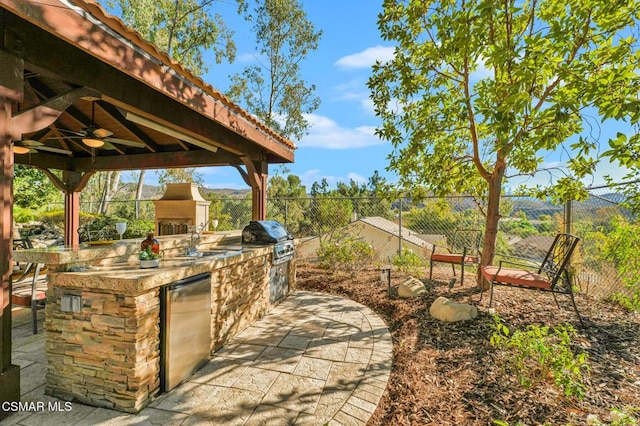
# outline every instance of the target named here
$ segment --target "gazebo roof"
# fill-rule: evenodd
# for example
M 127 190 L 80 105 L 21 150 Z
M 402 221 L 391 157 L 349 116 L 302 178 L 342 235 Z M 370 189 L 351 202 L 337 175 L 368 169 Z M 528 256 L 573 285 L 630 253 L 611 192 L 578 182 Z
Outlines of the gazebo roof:
M 0 80 L 24 79 L 24 99 L 15 105 L 13 135 L 16 146 L 31 148 L 30 153 L 15 156 L 15 162 L 41 168 L 78 172 L 229 165 L 233 166 L 293 162 L 295 144 L 279 135 L 151 44 L 117 18 L 107 14 L 101 6 L 90 0 L 0 0 L 0 27 L 5 35 L 5 44 L 0 49 L 1 58 L 11 58 L 10 64 L 0 59 Z M 105 144 L 93 149 L 82 141 L 94 130 L 93 137 Z

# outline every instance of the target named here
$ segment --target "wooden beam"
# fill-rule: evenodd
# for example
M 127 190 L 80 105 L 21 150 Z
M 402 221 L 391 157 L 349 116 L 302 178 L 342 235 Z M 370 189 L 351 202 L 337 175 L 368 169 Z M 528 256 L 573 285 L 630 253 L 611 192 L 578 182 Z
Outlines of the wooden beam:
M 80 98 L 99 95 L 95 90 L 84 88 L 70 90 L 39 104 L 18 112 L 13 116 L 12 123 L 12 140 L 20 140 L 23 134 L 37 131 L 46 128 L 58 119 L 62 112 Z
M 188 151 L 167 152 L 161 153 L 130 154 L 119 156 L 103 156 L 92 158 L 75 159 L 74 164 L 74 170 L 84 172 L 89 171 L 132 170 L 173 168 L 190 167 L 225 166 L 236 164 L 240 161 L 238 157 L 230 153 L 220 150 L 216 153 L 204 150 L 194 150 Z
M 13 0 L 4 0 L 9 2 L 9 9 L 22 16 L 7 15 L 7 26 L 13 34 L 20 34 L 20 39 L 15 43 L 26 63 L 33 63 L 64 76 L 64 80 L 95 89 L 103 94 L 102 99 L 110 103 L 151 119 L 156 118 L 174 123 L 178 127 L 210 140 L 218 146 L 233 153 L 255 157 L 258 152 L 265 149 L 287 162 L 293 162 L 293 149 L 278 140 L 257 120 L 247 118 L 248 114 L 228 101 L 216 100 L 209 92 L 171 71 L 167 72 L 166 65 L 157 59 L 150 60 L 138 50 L 107 32 L 102 28 L 88 23 L 78 15 L 69 14 L 64 8 L 47 7 L 47 14 L 24 14 L 24 10 L 16 7 Z M 37 9 L 36 0 L 20 0 L 33 3 L 32 7 Z M 32 26 L 21 18 L 30 20 Z M 87 34 L 101 34 L 91 37 Z M 58 35 L 52 38 L 51 33 Z

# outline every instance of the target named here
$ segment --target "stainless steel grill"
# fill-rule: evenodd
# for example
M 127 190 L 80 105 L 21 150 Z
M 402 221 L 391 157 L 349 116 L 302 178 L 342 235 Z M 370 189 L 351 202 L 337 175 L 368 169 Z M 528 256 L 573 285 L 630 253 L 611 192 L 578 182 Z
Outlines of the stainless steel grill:
M 275 302 L 287 295 L 289 288 L 289 265 L 295 253 L 295 248 L 292 235 L 285 229 L 283 225 L 276 221 L 252 221 L 242 230 L 242 240 L 243 244 L 255 244 L 266 245 L 273 244 L 272 259 L 272 267 L 270 273 L 270 302 Z

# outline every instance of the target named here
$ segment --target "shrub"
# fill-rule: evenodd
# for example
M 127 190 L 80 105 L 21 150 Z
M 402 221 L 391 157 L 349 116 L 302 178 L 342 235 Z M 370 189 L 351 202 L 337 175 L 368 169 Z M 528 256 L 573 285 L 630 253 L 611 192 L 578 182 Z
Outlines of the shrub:
M 391 261 L 392 265 L 393 265 L 401 271 L 407 273 L 414 275 L 418 273 L 419 269 L 425 266 L 425 262 L 413 250 L 409 249 L 403 247 L 401 253 L 393 256 Z
M 353 276 L 359 272 L 366 266 L 372 262 L 375 252 L 372 246 L 351 236 L 345 236 L 333 241 L 321 242 L 317 252 L 320 262 L 320 267 L 333 270 L 335 274 L 343 270 Z
M 614 301 L 631 310 L 640 311 L 640 258 L 637 254 L 637 248 L 640 244 L 640 224 L 636 223 L 630 223 L 620 215 L 613 218 L 611 223 L 612 231 L 603 242 L 602 247 L 602 251 L 607 259 L 613 261 L 626 291 L 615 294 L 612 298 Z
M 17 205 L 14 205 L 13 212 L 14 221 L 17 223 L 26 223 L 32 221 L 37 220 L 38 216 L 36 211 L 28 208 L 21 207 Z
M 504 360 L 505 366 L 512 373 L 517 375 L 522 386 L 528 389 L 550 378 L 563 390 L 566 396 L 575 395 L 578 399 L 582 399 L 586 390 L 584 382 L 584 375 L 588 373 L 587 356 L 585 352 L 574 355 L 570 347 L 572 338 L 576 333 L 570 324 L 560 325 L 553 328 L 543 326 L 529 325 L 525 331 L 516 330 L 511 334 L 508 328 L 503 324 L 498 316 L 494 315 L 493 333 L 490 339 L 491 344 L 497 348 L 506 352 Z

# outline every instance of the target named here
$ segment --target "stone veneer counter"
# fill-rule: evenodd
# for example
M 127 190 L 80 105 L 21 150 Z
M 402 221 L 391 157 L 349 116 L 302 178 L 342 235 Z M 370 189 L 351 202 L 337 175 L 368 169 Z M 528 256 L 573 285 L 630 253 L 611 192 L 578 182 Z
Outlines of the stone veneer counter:
M 115 263 L 111 265 L 100 267 L 86 267 L 85 270 L 74 272 L 53 272 L 49 274 L 49 278 L 57 287 L 76 288 L 87 290 L 104 290 L 123 295 L 135 295 L 149 291 L 185 278 L 227 267 L 239 263 L 243 263 L 254 257 L 271 255 L 272 247 L 255 247 L 224 256 L 206 256 L 191 258 L 185 256 L 161 259 L 159 267 L 143 269 L 139 267 L 139 263 L 134 261 L 123 264 Z
M 211 272 L 211 351 L 216 350 L 276 306 L 269 299 L 270 274 L 272 267 L 272 247 L 250 246 L 224 257 L 189 258 L 177 256 L 189 242 L 189 236 L 159 237 L 165 255 L 158 268 L 141 269 L 136 259 L 140 242 L 89 247 L 78 250 L 26 250 L 15 260 L 46 263 L 48 271 L 47 302 L 45 312 L 46 351 L 48 363 L 45 393 L 68 400 L 75 400 L 86 404 L 137 413 L 154 399 L 160 389 L 160 290 L 162 286 L 206 272 Z M 225 235 L 203 235 L 200 250 L 215 250 L 218 244 L 238 244 L 238 231 Z M 74 296 L 81 301 L 79 309 L 73 312 L 63 311 L 61 305 L 62 296 Z M 295 265 L 293 260 L 287 272 L 291 291 L 294 285 Z

